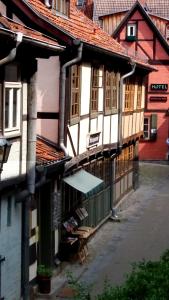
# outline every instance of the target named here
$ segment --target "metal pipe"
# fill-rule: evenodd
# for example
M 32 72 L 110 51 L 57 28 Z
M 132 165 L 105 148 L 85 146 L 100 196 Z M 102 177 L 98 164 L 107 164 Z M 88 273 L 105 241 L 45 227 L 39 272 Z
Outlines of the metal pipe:
M 35 191 L 35 187 L 36 165 L 36 132 L 37 110 L 37 104 L 36 81 L 36 75 L 37 71 L 36 60 L 32 70 L 32 75 L 30 79 L 28 94 L 28 123 L 27 146 L 27 166 L 26 170 L 27 174 L 27 192 L 26 190 L 27 196 L 23 204 L 23 267 L 22 271 L 23 271 L 22 275 L 23 283 L 23 300 L 29 300 L 29 229 L 30 219 L 29 221 L 30 215 L 30 205 L 34 195 Z
M 67 155 L 68 157 L 68 151 L 64 143 L 64 132 L 65 114 L 65 96 L 66 78 L 66 69 L 71 66 L 79 62 L 82 58 L 83 43 L 80 43 L 80 41 L 78 41 L 80 44 L 78 48 L 78 52 L 77 57 L 67 62 L 63 65 L 61 69 L 60 86 L 61 90 L 60 95 L 60 128 L 59 143 L 60 147 L 64 152 L 66 157 Z
M 17 51 L 17 49 L 19 45 L 22 42 L 23 34 L 19 32 L 17 33 L 16 34 L 16 46 L 10 51 L 9 55 L 4 58 L 0 60 L 0 66 L 4 65 L 8 63 L 9 63 L 15 59 Z
M 124 94 L 123 90 L 124 80 L 134 74 L 136 66 L 136 63 L 132 61 L 130 63 L 132 67 L 132 70 L 129 72 L 123 75 L 120 79 L 120 85 L 119 102 L 119 115 L 118 132 L 118 150 L 121 154 L 122 146 L 122 118 L 123 102 Z

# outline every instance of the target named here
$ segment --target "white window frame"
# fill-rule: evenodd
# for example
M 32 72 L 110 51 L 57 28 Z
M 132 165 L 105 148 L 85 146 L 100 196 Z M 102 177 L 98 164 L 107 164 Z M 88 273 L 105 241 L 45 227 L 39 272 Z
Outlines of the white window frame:
M 129 24 L 131 23 L 127 24 L 127 37 L 136 37 L 136 29 L 137 27 L 135 23 Z M 133 34 L 131 34 L 131 28 L 133 28 Z
M 20 82 L 5 82 L 4 85 L 4 90 L 3 109 L 3 122 L 4 126 L 3 127 L 4 131 L 4 135 L 11 135 L 20 133 L 21 117 L 21 90 L 22 86 Z M 6 89 L 8 89 L 10 90 L 9 95 L 9 100 L 8 119 L 8 127 L 5 127 L 5 121 L 6 123 L 5 116 L 5 105 Z M 18 90 L 17 91 L 16 114 L 17 112 L 16 119 L 16 126 L 13 126 L 13 103 L 14 99 L 13 97 L 14 89 Z
M 148 128 L 146 131 L 148 134 L 148 135 L 146 138 L 144 133 L 143 139 L 144 137 L 144 140 L 150 140 L 150 130 L 151 126 L 150 121 L 150 117 L 148 116 L 144 116 L 144 127 L 145 127 L 145 119 L 149 120 L 148 121 L 148 123 L 146 124 Z M 143 127 L 144 132 L 145 134 L 145 128 L 144 129 Z
M 52 3 L 52 7 L 54 10 L 55 12 L 56 10 L 56 14 L 61 15 L 68 17 L 68 10 L 67 12 L 68 8 L 68 5 L 67 0 L 53 0 Z

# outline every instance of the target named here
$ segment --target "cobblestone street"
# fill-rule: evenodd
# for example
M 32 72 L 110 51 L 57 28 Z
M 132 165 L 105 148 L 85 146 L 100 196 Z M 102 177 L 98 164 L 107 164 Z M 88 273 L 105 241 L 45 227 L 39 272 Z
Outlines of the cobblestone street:
M 140 170 L 140 186 L 138 190 L 131 193 L 122 202 L 118 209 L 118 213 L 121 221 L 117 222 L 108 221 L 99 229 L 89 243 L 89 255 L 87 261 L 82 265 L 75 263 L 66 267 L 62 273 L 57 277 L 53 283 L 54 287 L 63 285 L 66 281 L 66 272 L 70 271 L 81 281 L 93 285 L 93 294 L 97 294 L 103 289 L 105 278 L 112 284 L 115 285 L 122 283 L 125 279 L 125 274 L 131 270 L 131 263 L 145 259 L 157 260 L 169 246 L 169 166 L 166 165 L 142 163 Z M 57 291 L 52 299 L 62 299 Z

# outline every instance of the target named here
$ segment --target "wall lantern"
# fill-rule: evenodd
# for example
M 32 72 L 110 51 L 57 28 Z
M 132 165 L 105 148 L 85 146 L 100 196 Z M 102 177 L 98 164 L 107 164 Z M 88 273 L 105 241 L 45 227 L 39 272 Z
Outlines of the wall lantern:
M 0 136 L 0 175 L 3 169 L 3 164 L 7 162 L 9 155 L 9 154 L 11 147 L 12 144 L 6 140 L 3 136 Z

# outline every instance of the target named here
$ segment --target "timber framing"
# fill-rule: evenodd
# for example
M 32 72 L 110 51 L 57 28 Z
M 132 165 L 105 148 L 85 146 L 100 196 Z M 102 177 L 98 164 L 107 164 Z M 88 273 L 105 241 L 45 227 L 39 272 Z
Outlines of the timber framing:
M 125 27 L 128 21 L 131 17 L 137 10 L 143 15 L 144 19 L 145 20 L 147 21 L 150 27 L 156 35 L 156 36 L 160 41 L 164 48 L 167 52 L 168 54 L 169 52 L 169 46 L 167 42 L 160 32 L 151 19 L 148 14 L 143 8 L 141 4 L 140 4 L 138 0 L 128 12 L 119 25 L 114 32 L 113 35 L 114 38 L 117 38 L 122 29 Z

